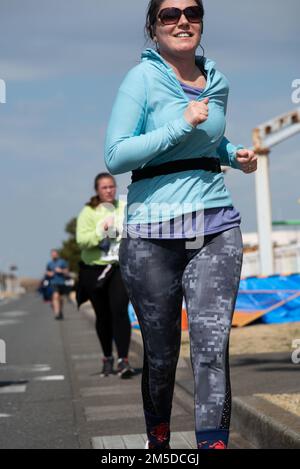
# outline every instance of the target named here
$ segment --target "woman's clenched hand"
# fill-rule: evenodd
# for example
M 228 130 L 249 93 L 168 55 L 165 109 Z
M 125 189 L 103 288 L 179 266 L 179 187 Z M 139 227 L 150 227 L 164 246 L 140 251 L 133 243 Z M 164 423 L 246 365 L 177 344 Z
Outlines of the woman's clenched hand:
M 257 157 L 253 151 L 251 150 L 245 149 L 241 149 L 236 152 L 236 159 L 240 166 L 240 167 L 244 173 L 251 173 L 257 170 Z
M 201 101 L 197 101 L 193 100 L 189 103 L 184 113 L 184 116 L 187 121 L 195 127 L 200 124 L 206 121 L 208 117 L 208 106 L 209 98 L 206 98 Z

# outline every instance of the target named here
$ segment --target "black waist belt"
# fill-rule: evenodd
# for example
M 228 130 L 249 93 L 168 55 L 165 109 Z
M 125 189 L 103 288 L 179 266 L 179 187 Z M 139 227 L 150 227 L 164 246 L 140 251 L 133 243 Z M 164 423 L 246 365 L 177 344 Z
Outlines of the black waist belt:
M 177 160 L 169 162 L 154 166 L 149 166 L 144 168 L 138 169 L 132 171 L 131 181 L 135 182 L 145 178 L 151 178 L 155 176 L 179 172 L 183 171 L 200 169 L 218 173 L 222 172 L 219 158 L 209 157 L 200 157 L 198 158 L 193 158 L 189 159 Z

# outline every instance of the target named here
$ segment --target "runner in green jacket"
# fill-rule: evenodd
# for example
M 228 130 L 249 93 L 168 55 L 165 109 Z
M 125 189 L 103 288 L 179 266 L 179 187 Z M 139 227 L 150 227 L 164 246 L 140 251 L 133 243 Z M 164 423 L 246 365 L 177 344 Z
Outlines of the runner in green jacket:
M 77 294 L 77 301 L 78 307 L 85 301 L 90 300 L 96 315 L 96 330 L 103 352 L 103 368 L 100 376 L 107 376 L 114 373 L 113 367 L 114 359 L 112 352 L 114 338 L 118 356 L 117 374 L 122 378 L 129 378 L 134 374 L 134 370 L 129 363 L 128 356 L 131 334 L 131 325 L 128 314 L 129 299 L 120 274 L 118 252 L 122 234 L 122 227 L 125 204 L 123 200 L 116 200 L 116 182 L 114 177 L 108 173 L 99 173 L 95 179 L 94 186 L 96 193 L 81 211 L 77 219 L 76 240 L 81 250 L 81 256 Z

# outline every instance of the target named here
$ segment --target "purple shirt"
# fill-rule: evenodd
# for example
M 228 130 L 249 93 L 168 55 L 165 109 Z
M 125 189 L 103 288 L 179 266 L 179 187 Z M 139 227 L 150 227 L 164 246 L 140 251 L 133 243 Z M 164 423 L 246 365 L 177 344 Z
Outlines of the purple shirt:
M 173 218 L 169 221 L 152 223 L 139 224 L 127 224 L 127 233 L 137 236 L 148 238 L 192 238 L 198 236 L 220 232 L 233 227 L 239 226 L 241 221 L 240 213 L 232 206 L 204 209 L 204 217 L 200 215 L 200 211 L 195 211 L 185 215 Z M 197 98 L 204 88 L 193 87 L 182 82 L 180 83 L 184 91 L 190 100 Z

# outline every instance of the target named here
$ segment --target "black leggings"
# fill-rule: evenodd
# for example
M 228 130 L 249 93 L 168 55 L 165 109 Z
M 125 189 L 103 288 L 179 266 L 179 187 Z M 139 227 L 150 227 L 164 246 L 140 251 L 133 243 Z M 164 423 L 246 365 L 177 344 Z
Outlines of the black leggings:
M 131 325 L 128 313 L 128 309 L 129 299 L 120 272 L 119 266 L 106 281 L 105 286 L 101 289 L 95 289 L 97 279 L 103 270 L 105 266 L 99 266 L 99 268 L 87 269 L 81 268 L 80 273 L 80 283 L 92 305 L 95 312 L 96 318 L 95 324 L 97 335 L 101 344 L 104 356 L 107 357 L 112 356 L 113 338 L 115 342 L 119 358 L 124 358 L 128 356 L 131 334 Z
M 189 329 L 191 359 L 194 377 L 195 403 L 195 428 L 197 447 L 202 449 L 211 448 L 226 448 L 228 443 L 231 408 L 231 394 L 228 351 L 230 330 L 239 284 L 243 255 L 241 231 L 238 226 L 219 233 L 205 236 L 203 240 L 196 240 L 198 244 L 186 247 L 184 239 L 158 239 L 126 237 L 122 238 L 119 253 L 119 259 L 122 276 L 140 325 L 144 347 L 144 360 L 142 380 L 142 394 L 147 433 L 149 441 L 156 446 L 167 446 L 170 438 L 170 420 L 177 362 L 179 357 L 181 341 L 181 314 L 183 295 L 186 301 Z

